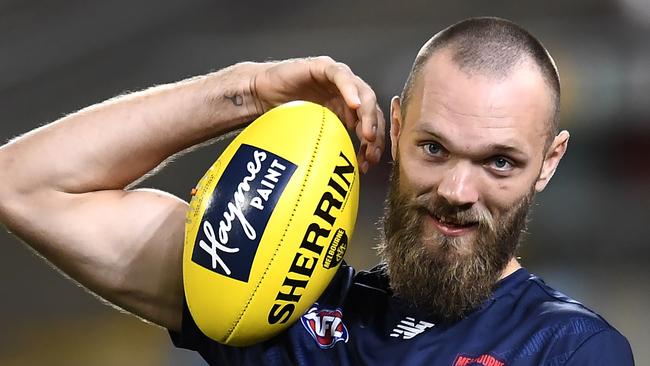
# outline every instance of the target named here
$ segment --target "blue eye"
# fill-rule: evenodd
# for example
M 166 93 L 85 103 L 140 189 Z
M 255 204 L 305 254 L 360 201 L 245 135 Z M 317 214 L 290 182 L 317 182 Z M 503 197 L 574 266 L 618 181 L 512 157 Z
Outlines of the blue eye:
M 430 142 L 423 145 L 423 147 L 426 153 L 430 155 L 436 156 L 440 156 L 444 154 L 444 152 L 443 147 L 439 144 L 434 142 Z
M 514 168 L 514 164 L 509 160 L 504 157 L 500 156 L 493 159 L 492 158 L 491 165 L 497 170 L 502 171 L 506 171 L 510 170 Z

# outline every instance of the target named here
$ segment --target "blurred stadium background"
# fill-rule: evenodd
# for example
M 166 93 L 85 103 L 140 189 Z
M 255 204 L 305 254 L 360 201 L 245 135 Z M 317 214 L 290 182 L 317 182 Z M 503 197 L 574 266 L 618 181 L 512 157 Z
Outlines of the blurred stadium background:
M 142 0 L 84 1 L 4 0 L 0 2 L 0 141 L 5 141 L 65 114 L 119 94 L 212 71 L 242 60 L 264 60 L 325 54 L 347 63 L 374 87 L 386 115 L 390 97 L 400 91 L 412 61 L 421 44 L 434 32 L 463 18 L 476 15 L 495 15 L 515 20 L 538 36 L 557 59 L 563 82 L 563 126 L 572 132 L 569 151 L 549 188 L 538 198 L 528 236 L 521 252 L 523 264 L 552 284 L 601 313 L 630 339 L 638 365 L 650 365 L 650 240 L 650 3 L 646 0 L 586 0 L 538 2 L 499 1 L 477 2 L 363 0 L 315 2 L 264 1 Z M 0 230 L 0 365 L 204 365 L 202 359 L 190 352 L 174 349 L 163 330 L 148 325 L 104 305 L 53 270 L 5 230 Z M 362 179 L 362 195 L 357 230 L 347 257 L 358 269 L 368 268 L 377 261 L 373 249 L 389 169 L 387 154 L 384 163 Z M 162 188 L 187 199 L 191 188 L 223 147 L 218 143 L 181 158 L 141 185 Z

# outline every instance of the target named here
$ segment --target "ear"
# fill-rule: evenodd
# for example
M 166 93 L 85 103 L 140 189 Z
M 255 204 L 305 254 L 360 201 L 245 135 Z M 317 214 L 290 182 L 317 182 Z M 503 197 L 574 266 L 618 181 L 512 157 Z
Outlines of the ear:
M 555 172 L 560 161 L 566 152 L 570 135 L 565 129 L 557 135 L 546 153 L 539 176 L 535 184 L 535 190 L 539 192 L 543 191 Z
M 399 96 L 394 96 L 391 100 L 391 125 L 390 129 L 391 147 L 391 152 L 393 160 L 396 160 L 397 156 L 398 139 L 400 134 L 401 124 L 401 104 Z

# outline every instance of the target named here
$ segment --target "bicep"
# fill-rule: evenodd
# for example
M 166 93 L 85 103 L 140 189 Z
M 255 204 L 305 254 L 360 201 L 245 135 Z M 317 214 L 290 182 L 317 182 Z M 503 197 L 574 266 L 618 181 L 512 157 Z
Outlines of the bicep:
M 31 206 L 18 207 L 10 225 L 10 229 L 61 270 L 93 292 L 117 306 L 145 319 L 170 329 L 180 329 L 183 296 L 182 281 L 182 258 L 185 212 L 188 204 L 170 194 L 153 190 L 138 190 L 128 191 L 113 190 L 76 194 L 49 192 L 45 194 L 33 193 Z

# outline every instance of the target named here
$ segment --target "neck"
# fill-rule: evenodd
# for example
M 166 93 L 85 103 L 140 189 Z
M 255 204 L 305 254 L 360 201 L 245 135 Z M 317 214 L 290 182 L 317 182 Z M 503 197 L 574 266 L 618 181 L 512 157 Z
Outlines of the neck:
M 513 273 L 517 270 L 521 268 L 521 266 L 517 259 L 513 257 L 508 263 L 502 272 L 500 277 L 499 280 L 503 279 Z

